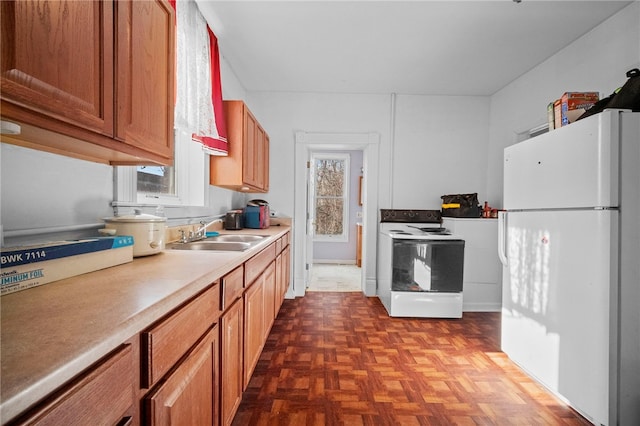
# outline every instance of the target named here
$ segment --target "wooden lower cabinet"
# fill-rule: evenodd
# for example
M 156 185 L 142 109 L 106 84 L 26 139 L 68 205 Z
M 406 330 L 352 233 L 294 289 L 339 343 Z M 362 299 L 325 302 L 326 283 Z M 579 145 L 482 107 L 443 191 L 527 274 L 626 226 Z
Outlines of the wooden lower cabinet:
M 272 244 L 177 308 L 125 342 L 75 379 L 63 386 L 36 406 L 11 421 L 7 425 L 102 425 L 106 426 L 145 425 L 231 425 L 261 354 L 268 335 L 278 313 L 290 280 L 290 247 L 287 233 L 277 244 Z
M 131 345 L 127 344 L 122 346 L 90 369 L 90 371 L 52 397 L 34 413 L 10 423 L 12 425 L 36 425 L 40 426 L 51 425 L 102 425 L 106 426 L 135 424 L 136 402 L 134 395 L 135 372 L 133 351 Z
M 150 388 L 159 380 L 163 378 L 166 374 L 193 346 L 207 331 L 213 324 L 217 322 L 220 315 L 220 284 L 216 283 L 168 317 L 163 319 L 141 334 L 141 350 L 142 354 L 141 371 L 141 383 L 143 387 Z
M 285 295 L 288 289 L 290 280 L 290 247 L 288 244 L 288 238 L 289 234 L 288 233 L 280 239 L 278 254 L 276 258 L 275 269 L 275 307 L 274 318 L 278 313 L 280 308 L 285 299 Z
M 222 316 L 221 323 L 221 358 L 220 379 L 221 377 L 220 397 L 221 425 L 230 425 L 242 399 L 243 385 L 243 340 L 244 306 L 242 298 L 235 301 Z
M 264 275 L 260 275 L 249 288 L 246 292 L 244 298 L 244 328 L 245 337 L 244 346 L 244 365 L 243 390 L 247 388 L 251 376 L 260 356 L 264 342 Z
M 282 256 L 282 270 L 283 282 L 280 289 L 280 303 L 284 302 L 285 295 L 290 285 L 291 269 L 291 256 L 290 245 L 288 245 L 283 249 Z
M 264 273 L 264 318 L 263 325 L 264 323 L 263 336 L 263 347 L 266 340 L 277 315 L 276 300 L 276 263 L 274 260 L 267 268 Z
M 283 257 L 284 257 L 282 253 L 277 255 L 275 263 L 275 308 L 276 316 L 282 304 L 283 300 L 283 289 L 285 280 L 284 280 Z
M 216 324 L 186 357 L 144 401 L 145 411 L 145 423 L 152 426 L 187 425 L 211 425 L 218 424 L 218 402 L 219 376 L 219 328 Z

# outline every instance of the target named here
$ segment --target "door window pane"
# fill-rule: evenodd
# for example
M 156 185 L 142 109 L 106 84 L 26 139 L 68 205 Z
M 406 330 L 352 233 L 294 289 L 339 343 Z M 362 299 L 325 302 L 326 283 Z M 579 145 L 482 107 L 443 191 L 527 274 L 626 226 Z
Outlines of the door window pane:
M 315 154 L 313 158 L 314 169 L 315 207 L 315 236 L 321 239 L 333 239 L 347 237 L 345 224 L 348 206 L 347 202 L 349 169 L 348 155 L 342 154 Z

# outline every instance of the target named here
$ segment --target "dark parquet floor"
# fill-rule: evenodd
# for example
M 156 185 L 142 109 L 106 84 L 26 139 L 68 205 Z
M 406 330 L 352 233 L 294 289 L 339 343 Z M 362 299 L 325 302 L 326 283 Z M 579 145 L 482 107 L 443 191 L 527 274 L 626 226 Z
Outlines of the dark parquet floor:
M 263 352 L 234 420 L 234 425 L 567 425 L 590 425 L 584 419 L 529 378 L 499 350 L 500 313 L 464 313 L 463 319 L 408 319 L 390 318 L 377 298 L 368 298 L 359 293 L 308 293 L 304 298 L 285 300 L 267 341 Z

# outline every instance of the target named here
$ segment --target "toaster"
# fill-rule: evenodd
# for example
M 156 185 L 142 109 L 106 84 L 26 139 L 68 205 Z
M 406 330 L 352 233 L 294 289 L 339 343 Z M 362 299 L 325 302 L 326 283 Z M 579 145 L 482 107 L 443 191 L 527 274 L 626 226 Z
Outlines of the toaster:
M 224 226 L 225 230 L 238 230 L 243 229 L 243 210 L 231 210 L 226 213 L 224 222 Z
M 262 229 L 270 227 L 270 223 L 269 216 L 270 218 L 269 206 L 267 205 L 254 206 L 248 205 L 244 211 L 244 224 L 245 228 L 249 228 Z

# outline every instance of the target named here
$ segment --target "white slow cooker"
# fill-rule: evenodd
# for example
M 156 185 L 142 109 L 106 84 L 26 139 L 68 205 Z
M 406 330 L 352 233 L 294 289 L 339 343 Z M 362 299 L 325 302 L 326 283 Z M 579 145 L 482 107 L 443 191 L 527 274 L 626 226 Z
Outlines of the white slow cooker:
M 106 222 L 105 229 L 98 230 L 103 234 L 114 235 L 128 235 L 134 237 L 133 256 L 136 257 L 145 256 L 159 253 L 164 249 L 165 243 L 166 218 L 149 214 L 144 214 L 139 210 L 136 209 L 134 215 L 128 215 L 118 216 L 102 219 Z

